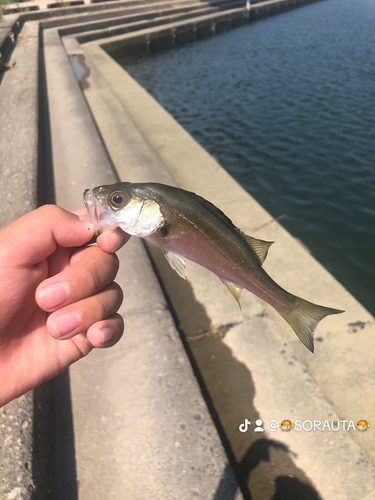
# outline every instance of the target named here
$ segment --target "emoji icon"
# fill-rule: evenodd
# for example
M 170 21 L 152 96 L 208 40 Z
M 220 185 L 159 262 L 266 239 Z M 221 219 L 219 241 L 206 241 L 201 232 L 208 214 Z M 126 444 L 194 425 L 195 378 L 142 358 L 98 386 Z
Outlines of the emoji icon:
M 292 422 L 289 420 L 283 420 L 280 425 L 282 431 L 286 431 L 287 432 L 291 430 L 294 426 Z
M 357 423 L 357 429 L 362 432 L 367 430 L 370 426 L 370 424 L 365 420 L 359 420 Z

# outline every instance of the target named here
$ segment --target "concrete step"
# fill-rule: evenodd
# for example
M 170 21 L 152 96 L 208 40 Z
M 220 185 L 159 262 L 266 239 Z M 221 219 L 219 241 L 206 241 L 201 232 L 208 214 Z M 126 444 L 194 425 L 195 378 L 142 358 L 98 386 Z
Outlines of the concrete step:
M 160 2 L 134 7 L 124 7 L 113 9 L 109 9 L 87 13 L 59 16 L 52 19 L 42 21 L 41 24 L 43 29 L 47 29 L 55 27 L 60 27 L 62 28 L 77 24 L 83 25 L 83 24 L 95 21 L 105 21 L 103 20 L 119 17 L 128 17 L 135 16 L 135 17 L 144 15 L 146 19 L 148 15 L 154 16 L 158 12 L 168 8 L 170 9 L 188 7 L 197 3 L 197 0 L 175 0 L 177 1 Z
M 374 344 L 375 323 L 370 314 L 277 223 L 267 224 L 259 238 L 277 241 L 277 246 L 267 264 L 267 270 L 288 288 L 318 303 L 328 303 L 324 291 L 330 289 L 330 305 L 346 308 L 346 315 L 328 318 L 319 327 L 319 336 L 324 339 L 314 357 L 303 347 L 290 329 L 273 310 L 258 299 L 248 294 L 243 298 L 243 314 L 219 281 L 204 269 L 193 265 L 189 266 L 189 283 L 184 282 L 171 270 L 158 249 L 150 251 L 183 331 L 190 342 L 190 346 L 238 462 L 258 445 L 253 433 L 241 434 L 238 426 L 247 418 L 252 421 L 260 417 L 265 422 L 273 420 L 279 423 L 284 419 L 308 421 L 357 421 L 368 416 L 371 388 L 362 386 L 359 394 L 356 381 L 365 364 L 371 370 L 375 349 L 364 350 L 349 333 L 348 324 L 359 318 L 366 324 L 365 345 Z M 121 179 L 140 182 L 155 180 L 165 182 L 166 174 L 159 167 L 152 169 L 152 163 L 133 168 L 134 159 L 128 155 L 133 143 L 123 131 L 123 120 L 129 121 L 129 115 L 157 156 L 166 166 L 179 186 L 202 195 L 224 210 L 245 233 L 254 234 L 249 214 L 258 226 L 273 219 L 175 122 L 175 120 L 96 44 L 83 45 L 86 65 L 92 70 L 82 87 L 108 151 Z M 374 468 L 368 457 L 375 463 L 373 434 L 356 431 L 284 433 L 279 429 L 276 433 L 266 432 L 265 440 L 277 440 L 278 445 L 283 450 L 271 475 L 279 475 L 283 463 L 283 471 L 308 482 L 310 478 L 319 498 L 330 500 L 349 498 L 372 498 L 375 485 Z M 332 359 L 344 357 L 350 361 L 350 372 L 332 365 Z M 112 92 L 100 91 L 99 71 Z M 327 477 L 327 459 L 332 466 Z M 121 109 L 121 113 L 113 113 L 113 109 Z
M 106 29 L 96 30 L 76 35 L 77 40 L 81 43 L 84 43 L 99 39 L 112 37 L 127 33 L 135 33 L 142 30 L 158 26 L 162 26 L 164 27 L 185 20 L 189 20 L 200 17 L 203 15 L 210 15 L 217 12 L 219 8 L 207 8 L 205 9 L 201 9 L 182 14 L 176 15 L 165 16 L 149 21 L 142 21 L 135 23 L 117 26 Z
M 115 2 L 111 1 L 92 4 L 88 4 L 71 7 L 66 7 L 40 10 L 37 12 L 23 12 L 21 18 L 22 22 L 33 21 L 39 21 L 45 19 L 64 16 L 64 17 L 87 14 L 109 10 L 124 8 L 126 9 L 134 7 L 134 8 L 143 6 L 147 6 L 151 4 L 160 3 L 160 0 L 116 0 Z M 172 3 L 180 1 L 178 0 L 169 0 Z
M 135 54 L 146 53 L 150 51 L 163 50 L 182 44 L 196 40 L 207 38 L 226 30 L 245 24 L 249 18 L 249 14 L 247 10 L 243 8 L 234 8 L 236 9 L 225 10 L 188 19 L 139 30 L 135 32 L 112 36 L 105 38 L 99 42 L 101 46 L 115 58 L 119 59 Z M 91 43 L 96 44 L 96 41 L 87 42 L 87 45 Z
M 124 494 L 135 500 L 168 498 L 177 500 L 197 496 L 204 498 L 242 498 L 216 429 L 202 395 L 187 355 L 142 243 L 134 239 L 120 253 L 122 268 L 116 279 L 123 288 L 125 299 L 120 311 L 126 320 L 126 333 L 117 349 L 106 352 L 96 352 L 70 369 L 72 408 L 74 419 L 75 457 L 79 487 L 78 496 L 80 500 L 101 500 L 105 498 L 124 498 Z M 72 55 L 72 47 L 67 46 L 67 53 L 61 45 L 57 30 L 51 29 L 43 33 L 56 194 L 58 204 L 70 209 L 82 204 L 82 193 L 85 188 L 102 183 L 112 183 L 117 179 L 67 57 Z M 87 66 L 77 45 L 72 62 L 84 87 Z M 108 85 L 101 77 L 98 82 L 100 92 L 105 96 L 108 92 Z M 132 129 L 123 129 L 123 133 L 133 138 Z M 91 79 L 94 88 L 95 73 L 92 67 Z M 62 489 L 56 499 L 65 498 Z
M 60 36 L 77 35 L 87 32 L 93 32 L 108 29 L 114 26 L 132 24 L 144 23 L 172 15 L 179 15 L 184 14 L 189 15 L 189 13 L 200 12 L 204 10 L 209 10 L 211 9 L 206 7 L 201 3 L 196 3 L 191 6 L 172 9 L 155 10 L 145 13 L 138 14 L 117 16 L 112 18 L 107 18 L 102 20 L 89 22 L 80 23 L 65 27 L 59 29 Z M 133 29 L 139 29 L 137 26 Z

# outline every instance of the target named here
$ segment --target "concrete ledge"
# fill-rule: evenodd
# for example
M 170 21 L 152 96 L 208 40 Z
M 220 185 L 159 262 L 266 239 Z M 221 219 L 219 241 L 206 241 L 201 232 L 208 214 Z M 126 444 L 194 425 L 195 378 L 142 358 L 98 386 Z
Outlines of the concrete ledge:
M 367 381 L 372 380 L 371 369 L 375 361 L 374 356 L 375 331 L 374 318 L 295 240 L 276 221 L 255 235 L 263 239 L 277 241 L 266 263 L 266 269 L 283 287 L 310 300 L 346 309 L 346 315 L 328 318 L 319 326 L 317 335 L 324 340 L 319 344 L 314 357 L 301 345 L 295 335 L 271 308 L 249 295 L 244 299 L 243 310 L 247 311 L 244 318 L 225 289 L 211 274 L 195 265 L 190 266 L 190 288 L 171 271 L 162 257 L 153 254 L 155 261 L 185 334 L 192 339 L 202 336 L 199 347 L 192 346 L 194 354 L 203 364 L 198 363 L 209 388 L 215 391 L 205 367 L 211 339 L 215 337 L 215 332 L 226 331 L 225 342 L 258 381 L 263 377 L 264 369 L 257 370 L 253 357 L 248 359 L 243 354 L 246 344 L 264 336 L 270 325 L 279 339 L 269 337 L 269 356 L 264 350 L 261 367 L 267 363 L 272 367 L 279 351 L 289 352 L 286 362 L 306 367 L 325 395 L 319 404 L 313 399 L 323 413 L 328 412 L 326 398 L 334 405 L 328 415 L 336 415 L 347 420 L 365 418 L 359 415 L 371 415 L 373 411 L 371 395 L 373 390 L 371 382 L 358 388 L 357 379 L 364 376 Z M 115 62 L 93 42 L 83 46 L 88 62 L 94 64 L 147 141 L 181 187 L 199 193 L 223 209 L 241 229 L 250 234 L 254 234 L 254 228 L 271 221 L 272 217 L 250 197 L 192 138 L 166 111 Z M 356 453 L 353 437 L 374 461 L 374 437 L 357 432 L 340 438 Z M 273 419 L 268 401 L 272 383 L 266 382 L 257 386 L 257 408 Z M 142 181 L 149 180 L 149 170 L 135 172 L 112 156 L 121 178 Z M 294 398 L 300 401 L 293 413 L 309 407 L 304 383 L 294 388 Z M 361 341 L 350 333 L 350 324 L 362 321 L 366 326 L 361 332 Z M 234 392 L 230 397 L 231 405 L 222 411 L 233 422 L 234 400 L 242 407 Z M 208 329 L 201 331 L 201 323 L 195 319 L 197 303 L 202 310 Z M 105 125 L 94 109 L 95 115 L 110 154 L 113 150 L 111 144 L 106 141 Z M 291 402 L 282 404 L 278 398 L 279 414 L 290 414 Z M 264 317 L 264 323 L 259 319 L 254 331 L 247 321 L 254 316 Z M 320 493 L 324 498 L 335 499 L 322 483 Z M 231 443 L 235 450 L 243 446 L 237 434 Z M 366 464 L 369 484 L 374 485 L 371 478 L 372 468 Z M 341 491 L 336 493 L 338 499 L 346 491 L 347 485 L 344 480 Z M 350 372 L 340 363 L 340 359 L 346 359 L 351 367 Z M 340 442 L 330 451 L 340 457 Z M 229 325 L 241 325 L 242 337 L 236 334 L 237 330 Z M 371 498 L 370 489 L 363 492 L 366 498 Z M 232 343 L 231 338 L 236 338 L 236 343 Z M 243 416 L 238 415 L 239 422 Z
M 133 53 L 137 54 L 146 52 L 152 48 L 150 40 L 160 39 L 160 43 L 153 44 L 155 50 L 163 50 L 174 47 L 176 43 L 185 43 L 192 40 L 207 38 L 228 29 L 237 27 L 247 22 L 259 19 L 291 9 L 322 0 L 270 0 L 272 1 L 259 2 L 250 6 L 251 17 L 246 9 L 241 6 L 236 9 L 237 3 L 232 4 L 232 8 L 216 13 L 199 16 L 191 20 L 179 21 L 164 25 L 138 30 L 134 33 L 106 37 L 100 45 L 115 58 L 127 57 Z M 80 40 L 84 43 L 86 37 L 82 36 Z
M 31 210 L 37 206 L 37 177 L 38 155 L 38 28 L 37 24 L 30 23 L 23 28 L 22 34 L 12 55 L 10 63 L 16 63 L 15 67 L 5 72 L 1 83 L 0 104 L 0 187 L 2 194 L 2 201 L 0 205 L 0 219 L 3 226 Z M 19 148 L 20 141 L 24 147 Z M 23 203 L 18 202 L 21 196 Z
M 153 10 L 139 14 L 125 15 L 122 11 L 121 15 L 112 18 L 100 19 L 99 21 L 95 21 L 80 23 L 59 29 L 59 33 L 61 37 L 69 35 L 79 34 L 84 32 L 105 29 L 121 24 L 131 23 L 133 24 L 140 22 L 146 22 L 162 16 L 166 16 L 172 14 L 178 14 L 189 13 L 196 9 L 199 10 L 206 8 L 202 3 L 197 3 L 190 6 L 171 9 L 170 8 L 164 9 Z M 117 10 L 115 14 L 120 14 Z
M 135 32 L 141 29 L 149 28 L 150 27 L 164 25 L 185 19 L 189 19 L 200 16 L 204 14 L 216 12 L 217 8 L 206 8 L 204 9 L 199 9 L 185 13 L 162 16 L 160 18 L 136 22 L 129 24 L 121 24 L 121 26 L 113 26 L 108 28 L 85 32 L 84 34 L 79 34 L 76 36 L 77 40 L 81 43 L 117 35 L 130 32 Z
M 120 256 L 124 271 L 119 278 L 125 297 L 123 313 L 126 320 L 126 334 L 116 350 L 95 353 L 71 369 L 71 380 L 74 397 L 73 408 L 77 432 L 76 439 L 77 467 L 80 499 L 101 500 L 110 495 L 119 498 L 124 490 L 134 500 L 169 498 L 177 500 L 193 496 L 226 500 L 232 498 L 241 499 L 237 484 L 225 458 L 221 444 L 197 385 L 189 362 L 170 314 L 167 310 L 152 269 L 139 241 L 131 241 L 128 248 L 124 248 Z M 99 481 L 97 472 L 106 469 Z
M 108 9 L 110 10 L 122 8 L 129 8 L 133 7 L 135 8 L 149 5 L 152 3 L 160 3 L 160 0 L 118 0 L 115 2 L 105 2 L 101 3 L 84 5 L 83 6 L 67 7 L 44 10 L 37 12 L 25 12 L 20 17 L 23 22 L 39 20 L 50 18 L 56 16 L 64 16 L 81 15 L 94 12 L 100 12 Z M 172 0 L 170 1 L 178 3 L 179 0 Z M 193 0 L 184 0 L 188 2 Z
M 192 495 L 225 499 L 230 495 L 238 500 L 242 497 L 194 375 L 181 341 L 151 266 L 140 241 L 132 241 L 120 252 L 123 268 L 116 279 L 124 290 L 125 300 L 120 312 L 127 318 L 127 332 L 118 348 L 107 352 L 97 352 L 71 368 L 71 388 L 74 419 L 77 473 L 80 499 L 94 500 L 112 496 L 119 499 L 126 490 L 133 499 L 154 498 L 187 498 Z M 68 209 L 76 208 L 85 187 L 117 181 L 101 142 L 96 128 L 55 29 L 44 31 L 45 54 L 57 203 Z M 67 47 L 68 57 L 76 57 L 86 69 L 86 75 L 80 82 L 85 88 L 91 69 L 81 56 L 80 49 L 71 40 Z
M 0 229 L 17 218 L 37 207 L 38 122 L 38 26 L 31 23 L 24 27 L 22 36 L 12 54 L 11 63 L 17 62 L 16 66 L 4 73 L 0 88 L 0 189 L 1 193 L 0 214 Z M 0 499 L 18 498 L 28 500 L 32 498 L 33 470 L 33 392 L 30 392 L 0 409 Z M 6 27 L 4 34 L 5 38 L 13 28 L 14 19 Z

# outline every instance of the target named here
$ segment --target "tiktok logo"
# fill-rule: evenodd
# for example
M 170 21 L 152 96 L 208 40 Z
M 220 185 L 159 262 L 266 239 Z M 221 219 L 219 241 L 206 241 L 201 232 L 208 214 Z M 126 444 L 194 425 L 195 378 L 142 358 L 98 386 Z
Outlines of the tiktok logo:
M 239 428 L 240 432 L 244 433 L 247 432 L 248 429 L 251 424 L 251 422 L 246 418 L 243 424 L 240 424 Z
M 240 432 L 245 433 L 249 428 L 251 424 L 251 422 L 246 418 L 244 422 L 245 423 L 240 424 L 239 427 Z M 264 432 L 264 430 L 262 427 L 263 423 L 261 419 L 257 419 L 255 422 L 255 426 L 256 426 L 253 431 L 254 432 Z

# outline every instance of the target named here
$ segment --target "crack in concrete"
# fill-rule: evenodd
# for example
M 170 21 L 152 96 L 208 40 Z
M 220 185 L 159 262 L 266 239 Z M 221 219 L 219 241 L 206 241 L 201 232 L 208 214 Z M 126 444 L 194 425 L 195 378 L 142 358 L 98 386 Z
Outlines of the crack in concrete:
M 243 323 L 245 321 L 235 321 L 215 327 L 193 336 L 186 336 L 186 340 L 189 342 L 193 342 L 204 338 L 211 337 L 221 339 L 223 339 L 228 331 L 234 327 L 238 325 Z

